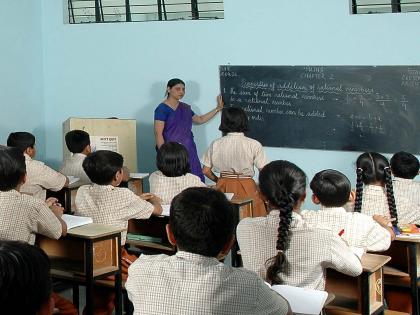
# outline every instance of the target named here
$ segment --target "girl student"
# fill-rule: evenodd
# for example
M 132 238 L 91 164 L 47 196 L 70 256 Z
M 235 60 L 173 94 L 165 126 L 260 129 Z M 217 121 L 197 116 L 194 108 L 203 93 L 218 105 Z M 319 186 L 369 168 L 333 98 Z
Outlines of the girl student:
M 205 187 L 206 185 L 202 182 L 198 176 L 190 173 L 190 167 L 187 150 L 182 144 L 174 142 L 167 142 L 161 146 L 157 153 L 156 165 L 159 170 L 152 173 L 149 178 L 150 188 L 150 192 L 158 197 L 162 200 L 162 204 L 169 205 L 174 197 L 175 196 L 185 189 L 191 187 Z
M 271 284 L 284 284 L 315 289 L 323 290 L 325 286 L 325 268 L 331 268 L 351 276 L 356 276 L 362 273 L 362 267 L 359 259 L 336 233 L 329 229 L 321 227 L 313 227 L 307 224 L 298 213 L 306 195 L 306 174 L 298 167 L 289 161 L 273 161 L 265 166 L 259 173 L 259 186 L 262 197 L 268 204 L 269 213 L 266 217 L 248 218 L 241 220 L 237 228 L 237 236 L 244 267 L 257 273 Z
M 395 230 L 397 231 L 397 224 L 410 224 L 408 223 L 420 224 L 420 213 L 408 199 L 404 198 L 399 198 L 396 204 L 394 196 L 390 165 L 385 156 L 375 152 L 365 152 L 359 156 L 356 162 L 356 172 L 357 176 L 356 189 L 356 195 L 354 207 L 354 212 L 361 212 L 371 216 L 375 214 L 381 215 L 395 219 L 392 223 Z
M 265 206 L 258 193 L 257 185 L 253 179 L 254 174 L 254 167 L 260 170 L 267 162 L 267 158 L 261 143 L 244 135 L 244 132 L 248 131 L 248 119 L 245 112 L 240 108 L 231 107 L 223 109 L 219 128 L 223 136 L 213 141 L 203 157 L 202 162 L 204 166 L 203 171 L 206 177 L 216 182 L 216 189 L 223 192 L 234 193 L 235 197 L 242 198 L 248 197 L 253 198 L 253 216 L 266 216 L 266 211 Z M 214 173 L 213 169 L 221 174 L 218 178 Z
M 168 81 L 166 91 L 167 98 L 160 103 L 155 110 L 154 115 L 154 127 L 156 144 L 157 150 L 164 142 L 177 142 L 183 144 L 186 148 L 188 152 L 191 169 L 191 173 L 197 175 L 204 183 L 204 176 L 202 172 L 201 165 L 198 157 L 197 150 L 192 131 L 192 123 L 199 124 L 205 123 L 215 116 L 223 107 L 223 101 L 220 94 L 217 98 L 217 107 L 202 116 L 196 114 L 192 111 L 191 106 L 185 103 L 181 102 L 181 100 L 185 94 L 185 83 L 179 79 L 175 78 Z

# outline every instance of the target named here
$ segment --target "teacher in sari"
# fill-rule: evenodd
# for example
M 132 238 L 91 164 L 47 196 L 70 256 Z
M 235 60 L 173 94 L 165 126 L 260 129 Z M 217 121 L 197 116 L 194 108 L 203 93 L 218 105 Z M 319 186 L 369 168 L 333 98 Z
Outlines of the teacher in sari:
M 197 115 L 192 111 L 191 106 L 180 101 L 185 94 L 185 83 L 179 79 L 175 78 L 168 81 L 166 91 L 166 99 L 156 107 L 154 114 L 154 125 L 156 144 L 158 149 L 164 142 L 177 142 L 183 144 L 188 151 L 191 173 L 198 176 L 204 183 L 204 178 L 192 131 L 192 123 L 198 124 L 202 124 L 208 121 L 223 109 L 223 101 L 220 95 L 217 98 L 217 107 L 204 115 Z

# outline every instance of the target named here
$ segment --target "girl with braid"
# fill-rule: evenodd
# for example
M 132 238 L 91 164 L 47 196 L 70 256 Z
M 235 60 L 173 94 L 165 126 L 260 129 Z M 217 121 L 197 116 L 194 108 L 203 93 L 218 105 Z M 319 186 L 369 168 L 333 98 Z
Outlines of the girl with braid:
M 385 216 L 395 220 L 392 223 L 395 231 L 397 231 L 397 225 L 411 223 L 420 224 L 420 213 L 408 199 L 403 198 L 399 198 L 397 204 L 394 197 L 392 179 L 390 165 L 386 157 L 376 152 L 365 152 L 359 156 L 356 162 L 356 172 L 357 176 L 356 191 L 356 196 L 354 208 L 354 212 L 361 212 L 372 216 L 376 214 Z
M 237 236 L 244 267 L 257 273 L 264 279 L 272 284 L 284 284 L 308 288 L 323 290 L 325 286 L 325 268 L 331 268 L 351 276 L 358 276 L 363 270 L 359 259 L 336 233 L 327 228 L 308 225 L 299 214 L 301 206 L 306 196 L 306 175 L 299 167 L 287 161 L 273 161 L 265 166 L 259 173 L 259 185 L 261 196 L 267 205 L 269 213 L 266 217 L 246 218 L 241 221 L 237 228 Z

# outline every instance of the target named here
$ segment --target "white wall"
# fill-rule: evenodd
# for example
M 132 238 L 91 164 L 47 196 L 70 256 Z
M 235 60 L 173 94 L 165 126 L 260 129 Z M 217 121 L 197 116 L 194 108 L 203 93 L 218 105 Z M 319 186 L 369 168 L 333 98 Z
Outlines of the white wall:
M 296 0 L 290 1 L 268 0 L 263 1 L 241 0 L 225 0 L 225 20 L 73 25 L 63 24 L 61 1 L 43 0 L 44 74 L 46 107 L 47 159 L 57 166 L 61 158 L 61 123 L 70 116 L 85 117 L 108 117 L 135 118 L 138 122 L 138 145 L 139 167 L 140 171 L 152 171 L 154 167 L 153 109 L 163 98 L 166 81 L 173 77 L 180 77 L 187 82 L 186 102 L 192 104 L 195 111 L 201 115 L 216 106 L 215 98 L 219 91 L 218 64 L 245 65 L 391 65 L 420 64 L 418 33 L 418 14 L 392 14 L 351 16 L 347 0 Z M 277 148 L 266 148 L 270 159 L 288 159 L 303 167 L 310 179 L 317 171 L 327 168 L 333 168 L 344 171 L 354 183 L 354 162 L 358 153 Z M 193 127 L 199 152 L 201 155 L 212 140 L 218 136 L 219 116 L 207 125 Z
M 43 90 L 42 45 L 41 20 L 41 5 L 40 1 L 24 0 L 7 0 L 1 2 L 0 19 L 0 105 L 1 110 L 0 139 L 0 144 L 5 144 L 8 134 L 13 131 L 26 131 L 34 133 L 37 139 L 38 156 L 42 159 L 45 155 L 44 111 Z

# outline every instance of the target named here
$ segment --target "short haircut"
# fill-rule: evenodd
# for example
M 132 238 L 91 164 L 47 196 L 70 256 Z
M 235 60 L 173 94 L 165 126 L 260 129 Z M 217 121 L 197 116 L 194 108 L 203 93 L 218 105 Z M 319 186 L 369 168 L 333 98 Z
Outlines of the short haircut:
M 402 152 L 395 153 L 392 157 L 390 161 L 391 169 L 394 176 L 407 179 L 412 179 L 417 176 L 419 172 L 420 166 L 419 160 L 412 154 L 407 152 L 401 151 Z
M 234 213 L 232 204 L 226 198 L 222 192 L 210 188 L 202 187 L 195 187 L 186 189 L 175 197 L 171 203 L 169 223 L 179 248 L 181 250 L 210 257 L 215 257 L 218 255 L 234 233 Z
M 174 142 L 167 142 L 162 145 L 159 149 L 157 153 L 156 164 L 157 168 L 167 177 L 176 177 L 184 175 L 190 172 L 190 168 L 189 159 L 188 153 L 186 149 L 182 144 Z
M 101 185 L 106 185 L 111 183 L 116 173 L 122 169 L 124 161 L 122 156 L 118 153 L 112 151 L 104 150 L 99 150 L 92 153 L 85 158 L 83 162 L 82 166 L 85 172 L 89 178 L 92 182 Z
M 39 248 L 22 242 L 5 240 L 0 240 L 0 297 L 1 313 L 6 314 L 37 315 L 42 306 L 49 302 L 51 295 L 51 287 L 50 264 L 48 256 Z
M 86 132 L 82 130 L 74 130 L 67 132 L 65 136 L 65 140 L 68 150 L 73 153 L 81 153 L 86 147 L 86 146 L 90 145 L 90 141 L 89 134 Z
M 7 141 L 7 146 L 14 147 L 18 148 L 21 152 L 24 152 L 28 147 L 33 148 L 35 144 L 35 136 L 28 132 L 14 132 L 9 134 Z
M 230 132 L 246 132 L 249 130 L 248 123 L 248 119 L 246 114 L 244 110 L 240 108 L 234 107 L 231 107 L 222 109 L 221 119 L 221 123 L 219 129 L 224 135 Z
M 0 146 L 0 191 L 8 191 L 16 188 L 23 178 L 26 173 L 26 167 L 25 158 L 22 152 L 18 148 L 10 147 Z
M 351 190 L 351 184 L 349 180 L 345 175 L 338 171 L 330 169 L 328 169 L 317 173 L 312 180 L 310 184 L 310 187 L 314 194 L 319 200 L 323 206 L 330 207 L 341 207 L 345 205 L 348 201 Z

